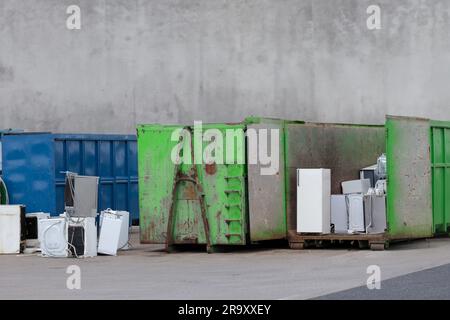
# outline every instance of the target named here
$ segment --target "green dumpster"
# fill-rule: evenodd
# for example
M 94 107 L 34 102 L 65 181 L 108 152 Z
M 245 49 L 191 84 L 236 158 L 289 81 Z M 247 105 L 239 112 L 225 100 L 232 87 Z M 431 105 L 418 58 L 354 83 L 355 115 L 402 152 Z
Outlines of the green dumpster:
M 288 236 L 291 248 L 303 248 L 307 245 L 312 244 L 346 241 L 352 241 L 369 244 L 374 249 L 384 249 L 391 241 L 398 240 L 430 237 L 433 235 L 430 145 L 430 123 L 427 119 L 387 116 L 385 126 L 305 123 L 301 124 L 287 124 L 286 129 L 286 169 L 288 173 L 287 204 Z M 332 194 L 341 194 L 340 186 L 341 181 L 359 179 L 359 169 L 374 164 L 378 156 L 386 152 L 387 162 L 387 199 L 386 214 L 387 228 L 383 234 L 344 234 L 306 235 L 298 234 L 296 230 L 296 168 L 331 168 Z
M 439 234 L 448 233 L 450 225 L 450 122 L 440 121 L 431 121 L 431 150 L 432 172 L 433 208 L 433 229 L 434 233 Z
M 137 126 L 138 149 L 141 243 L 153 243 L 166 244 L 167 249 L 176 244 L 205 244 L 210 249 L 223 245 L 240 245 L 267 240 L 287 239 L 292 248 L 303 248 L 306 242 L 341 241 L 367 242 L 373 249 L 384 249 L 391 241 L 430 237 L 442 230 L 446 233 L 449 223 L 448 188 L 449 146 L 449 124 L 416 118 L 387 116 L 385 125 L 329 124 L 251 117 L 238 124 L 204 124 L 200 131 L 204 134 L 212 129 L 222 133 L 224 146 L 230 142 L 226 132 L 231 129 L 234 133 L 231 137 L 233 149 L 223 148 L 223 156 L 237 161 L 213 162 L 196 161 L 195 150 L 200 147 L 200 154 L 207 149 L 211 141 L 207 139 L 196 145 L 184 136 L 195 136 L 193 125 L 141 125 Z M 386 152 L 388 166 L 387 181 L 386 231 L 380 234 L 350 234 L 304 235 L 296 233 L 296 168 L 330 168 L 332 173 L 332 194 L 340 193 L 341 181 L 358 179 L 360 169 L 375 163 L 378 156 Z M 269 154 L 277 154 L 278 164 L 273 174 L 266 175 L 260 174 L 267 164 L 251 162 L 250 155 L 256 153 L 250 142 L 252 133 L 260 134 L 261 130 L 268 134 L 266 141 L 278 141 L 278 149 L 270 150 Z M 178 155 L 178 162 L 173 160 L 173 154 Z
M 210 130 L 216 130 L 222 133 L 223 159 L 226 161 L 207 163 L 202 159 L 196 162 L 195 151 L 199 144 L 193 144 L 196 129 L 192 126 L 142 125 L 137 126 L 139 179 L 140 224 L 142 243 L 165 243 L 168 250 L 172 245 L 183 244 L 205 244 L 211 251 L 215 246 L 228 245 L 240 245 L 267 240 L 285 239 L 287 234 L 285 190 L 284 131 L 285 121 L 281 120 L 251 117 L 241 123 L 233 124 L 203 124 L 201 131 L 205 134 Z M 271 174 L 261 174 L 262 170 L 267 169 L 268 164 L 259 162 L 254 163 L 248 158 L 255 148 L 250 139 L 261 132 L 265 134 L 267 142 L 276 141 L 278 149 L 268 150 L 278 162 Z M 197 154 L 204 152 L 212 140 L 203 138 L 202 149 Z M 174 154 L 179 154 L 181 164 L 177 165 L 172 158 Z M 189 143 L 181 133 L 185 133 L 191 138 Z M 182 153 L 176 148 L 183 145 Z M 224 148 L 230 143 L 232 148 Z

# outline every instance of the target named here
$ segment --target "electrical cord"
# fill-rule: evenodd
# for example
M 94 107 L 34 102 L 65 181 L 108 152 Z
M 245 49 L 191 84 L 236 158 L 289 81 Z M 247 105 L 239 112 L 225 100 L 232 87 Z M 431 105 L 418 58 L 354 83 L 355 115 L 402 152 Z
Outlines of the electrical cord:
M 63 222 L 62 220 L 58 220 L 58 221 L 46 227 L 47 228 L 43 231 L 41 245 L 42 249 L 51 257 L 60 257 L 60 255 L 57 255 L 52 252 L 46 245 L 46 241 L 45 240 L 47 232 L 53 227 Z M 73 238 L 74 234 L 72 234 L 72 238 L 71 241 L 67 240 L 64 239 L 68 246 L 72 248 L 73 250 L 73 256 L 74 254 L 76 258 L 80 258 L 79 257 L 77 253 L 76 248 L 71 242 L 73 242 Z M 66 217 L 64 222 L 68 224 L 69 224 L 70 220 L 71 219 Z M 72 250 L 71 252 L 68 248 L 66 250 L 68 254 L 68 255 L 72 254 Z
M 57 255 L 53 253 L 53 251 L 48 248 L 45 240 L 47 232 L 52 228 L 57 225 L 63 222 L 61 221 L 63 220 L 59 220 L 54 223 L 46 227 L 43 232 L 42 235 L 41 247 L 43 247 L 44 248 L 40 248 L 45 252 L 51 257 L 60 257 L 60 255 Z M 69 245 L 68 241 L 67 241 L 64 239 L 67 244 Z M 68 250 L 67 248 L 66 250 Z

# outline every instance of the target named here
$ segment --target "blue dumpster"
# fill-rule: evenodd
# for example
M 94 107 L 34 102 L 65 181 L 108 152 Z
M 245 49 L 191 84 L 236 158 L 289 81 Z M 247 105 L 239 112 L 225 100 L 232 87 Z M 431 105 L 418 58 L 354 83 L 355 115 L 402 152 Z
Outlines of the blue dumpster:
M 2 155 L 3 179 L 8 189 L 10 204 L 25 204 L 28 212 L 48 212 L 52 215 L 57 215 L 64 212 L 64 197 L 65 171 L 69 171 L 84 175 L 90 175 L 99 176 L 99 210 L 110 208 L 114 210 L 125 210 L 130 212 L 131 219 L 136 223 L 139 219 L 138 200 L 137 152 L 135 135 L 81 134 L 24 133 L 16 133 L 2 135 Z

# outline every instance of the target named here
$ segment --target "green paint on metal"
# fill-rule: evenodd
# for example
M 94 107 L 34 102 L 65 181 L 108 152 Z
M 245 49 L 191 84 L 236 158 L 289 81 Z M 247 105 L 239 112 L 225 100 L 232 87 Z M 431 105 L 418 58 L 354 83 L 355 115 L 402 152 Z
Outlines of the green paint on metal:
M 171 153 L 179 141 L 171 141 L 172 131 L 182 129 L 182 126 L 141 125 L 137 127 L 138 143 L 139 189 L 141 243 L 165 243 L 166 239 L 168 216 L 170 208 L 175 176 L 175 165 L 171 159 Z M 241 245 L 246 243 L 247 227 L 246 176 L 246 164 L 223 164 L 219 162 L 211 164 L 196 164 L 198 172 L 198 179 L 202 187 L 210 233 L 210 245 Z M 178 184 L 176 191 L 172 233 L 174 244 L 190 243 L 207 244 L 201 213 L 200 204 L 193 184 L 187 181 L 183 181 Z M 217 129 L 226 137 L 225 130 L 230 129 L 236 130 L 234 149 L 234 159 L 239 154 L 244 154 L 245 160 L 244 124 L 209 124 L 203 125 L 202 132 L 211 129 Z M 187 174 L 194 164 L 183 163 L 181 167 L 183 173 Z M 185 159 L 191 159 L 191 150 L 189 144 L 185 144 L 182 152 L 190 154 Z M 211 141 L 203 141 L 203 151 Z M 226 148 L 222 148 L 226 159 Z M 190 135 L 193 140 L 195 135 Z
M 431 164 L 429 151 L 430 147 L 429 121 L 425 119 L 402 117 L 387 117 L 386 125 L 387 131 L 387 211 L 388 237 L 392 239 L 413 238 L 428 237 L 432 235 L 432 214 L 431 199 L 432 195 L 431 186 Z
M 450 225 L 450 122 L 438 121 L 432 121 L 430 130 L 431 134 L 431 151 L 432 173 L 433 211 L 433 232 L 437 234 L 448 233 Z

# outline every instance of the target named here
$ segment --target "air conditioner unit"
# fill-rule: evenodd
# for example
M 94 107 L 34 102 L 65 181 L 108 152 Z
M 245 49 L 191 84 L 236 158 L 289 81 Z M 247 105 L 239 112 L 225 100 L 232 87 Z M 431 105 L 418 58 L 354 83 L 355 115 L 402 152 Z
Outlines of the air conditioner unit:
M 64 194 L 65 210 L 68 217 L 97 217 L 98 195 L 98 189 L 99 177 L 93 176 L 83 176 L 68 172 L 66 175 L 66 181 Z
M 118 215 L 121 219 L 122 220 L 118 246 L 117 250 L 124 250 L 128 249 L 129 245 L 129 228 L 130 223 L 129 212 L 125 211 L 116 211 L 109 209 L 106 210 L 101 212 L 99 221 L 100 231 L 101 233 L 103 218 L 106 213 Z
M 330 223 L 331 225 L 330 210 L 331 182 L 331 169 L 297 169 L 297 232 L 302 233 L 330 233 Z
M 67 257 L 69 252 L 68 247 L 68 224 L 65 218 L 52 218 L 48 219 L 40 219 L 38 222 L 39 237 L 41 248 L 42 256 L 49 257 Z
M 0 205 L 0 254 L 17 254 L 23 251 L 25 244 L 25 206 L 19 205 Z
M 97 230 L 95 218 L 91 217 L 77 218 L 72 217 L 67 221 L 69 222 L 68 229 L 68 236 L 69 250 L 72 256 L 80 258 L 83 257 L 92 257 L 97 256 Z
M 42 219 L 48 219 L 50 218 L 50 214 L 41 212 L 38 212 L 34 213 L 27 213 L 25 217 L 26 229 L 26 247 L 29 248 L 40 248 L 39 237 L 39 220 Z
M 123 217 L 117 214 L 109 212 L 105 212 L 103 215 L 102 222 L 99 239 L 98 249 L 98 253 L 109 255 L 116 255 L 119 245 L 123 221 Z

